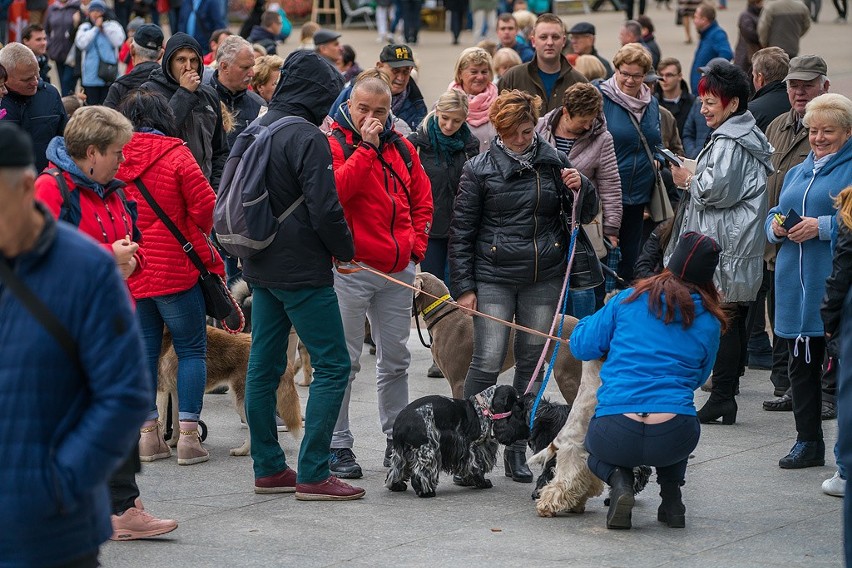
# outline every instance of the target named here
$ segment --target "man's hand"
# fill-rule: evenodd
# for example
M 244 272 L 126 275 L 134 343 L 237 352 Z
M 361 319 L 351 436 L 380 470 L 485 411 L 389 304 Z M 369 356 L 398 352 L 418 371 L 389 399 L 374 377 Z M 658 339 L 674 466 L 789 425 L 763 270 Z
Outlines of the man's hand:
M 469 291 L 464 293 L 457 299 L 457 303 L 465 312 L 469 314 L 469 310 L 476 310 L 477 304 L 477 300 L 475 292 Z
M 361 126 L 361 132 L 360 132 L 362 140 L 376 147 L 378 147 L 380 143 L 379 136 L 384 129 L 384 125 L 376 118 L 367 118 Z
M 198 73 L 194 70 L 189 70 L 182 73 L 180 77 L 179 82 L 180 86 L 191 92 L 195 92 L 201 84 L 201 78 Z

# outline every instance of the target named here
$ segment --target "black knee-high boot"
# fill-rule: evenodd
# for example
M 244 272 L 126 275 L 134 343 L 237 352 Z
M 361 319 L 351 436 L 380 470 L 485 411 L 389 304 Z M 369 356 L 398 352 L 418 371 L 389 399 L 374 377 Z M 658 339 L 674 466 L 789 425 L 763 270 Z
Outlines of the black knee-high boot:
M 664 482 L 660 481 L 660 495 L 662 499 L 658 512 L 657 518 L 659 522 L 665 523 L 671 528 L 685 528 L 685 506 L 682 501 L 681 486 L 683 482 Z
M 634 478 L 633 470 L 629 468 L 617 467 L 610 476 L 607 482 L 611 486 L 610 495 L 610 503 L 607 515 L 607 529 L 631 529 L 632 509 L 635 503 L 633 488 Z

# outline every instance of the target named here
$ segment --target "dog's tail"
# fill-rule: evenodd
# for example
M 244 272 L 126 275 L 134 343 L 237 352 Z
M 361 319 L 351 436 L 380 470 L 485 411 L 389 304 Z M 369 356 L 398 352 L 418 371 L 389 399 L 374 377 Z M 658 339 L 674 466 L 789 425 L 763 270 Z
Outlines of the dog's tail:
M 302 428 L 302 416 L 299 396 L 294 383 L 295 367 L 293 364 L 288 364 L 287 368 L 282 376 L 277 392 L 277 413 L 284 422 L 293 437 L 297 439 Z

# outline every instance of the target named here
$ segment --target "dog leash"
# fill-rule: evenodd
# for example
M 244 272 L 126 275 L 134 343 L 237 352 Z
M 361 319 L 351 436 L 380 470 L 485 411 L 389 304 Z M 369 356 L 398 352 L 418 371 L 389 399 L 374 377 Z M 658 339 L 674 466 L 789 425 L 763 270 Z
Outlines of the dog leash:
M 568 344 L 569 340 L 546 333 L 492 316 L 478 311 L 462 307 L 454 300 L 450 298 L 442 300 L 442 298 L 426 292 L 367 265 L 353 261 L 345 265 L 337 264 L 336 269 L 341 274 L 353 274 L 362 271 L 366 271 L 381 277 L 391 282 L 433 299 L 442 303 L 450 305 L 476 316 L 485 318 L 519 331 L 542 337 L 549 340 L 558 342 Z
M 552 335 L 558 319 L 558 334 L 561 338 L 567 305 L 568 293 L 570 288 L 569 281 L 575 255 L 576 238 L 580 228 L 577 219 L 579 196 L 579 192 L 576 193 L 572 207 L 572 214 L 571 221 L 574 226 L 570 238 L 566 270 L 561 293 L 556 312 L 552 321 L 549 335 Z M 554 347 L 544 378 L 536 396 L 530 413 L 529 426 L 532 431 L 538 407 L 554 367 L 560 346 L 558 342 Z M 550 342 L 549 338 L 545 343 L 537 364 L 525 391 L 525 395 L 530 392 L 543 364 Z

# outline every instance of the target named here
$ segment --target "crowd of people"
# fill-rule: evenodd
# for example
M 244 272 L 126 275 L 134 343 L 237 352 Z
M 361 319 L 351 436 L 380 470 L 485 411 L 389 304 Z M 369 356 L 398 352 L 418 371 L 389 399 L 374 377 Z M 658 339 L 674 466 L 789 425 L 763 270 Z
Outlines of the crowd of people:
M 292 27 L 280 5 L 257 2 L 240 34 L 228 30 L 222 2 L 163 2 L 132 20 L 132 1 L 56 0 L 0 52 L 0 314 L 18 330 L 2 334 L 16 356 L 1 358 L 0 376 L 13 385 L 0 395 L 3 406 L 40 423 L 19 446 L 12 435 L 0 437 L 0 449 L 28 457 L 0 467 L 0 503 L 14 514 L 3 517 L 0 556 L 22 562 L 94 567 L 101 541 L 148 538 L 177 529 L 177 521 L 157 518 L 143 506 L 135 479 L 140 463 L 171 458 L 155 398 L 163 334 L 169 333 L 178 359 L 177 464 L 188 467 L 210 459 L 199 433 L 208 360 L 204 276 L 247 282 L 252 292 L 252 342 L 246 377 L 245 407 L 257 493 L 295 493 L 298 500 L 355 500 L 366 491 L 345 481 L 363 477 L 349 417 L 351 385 L 360 370 L 365 338 L 375 343 L 379 424 L 387 442 L 382 464 L 390 466 L 394 421 L 409 401 L 411 290 L 418 269 L 443 279 L 461 308 L 546 332 L 559 310 L 579 318 L 570 347 L 579 360 L 604 357 L 598 406 L 586 439 L 590 470 L 612 487 L 608 528 L 631 528 L 633 466 L 655 465 L 662 499 L 657 519 L 671 527 L 686 526 L 681 487 L 703 423 L 736 424 L 740 378 L 747 367 L 769 370 L 773 397 L 762 404 L 766 411 L 791 411 L 797 440 L 778 467 L 792 470 L 826 464 L 822 421 L 841 416 L 836 474 L 822 485 L 828 495 L 843 496 L 852 450 L 846 431 L 844 357 L 852 356 L 848 308 L 852 172 L 852 100 L 830 92 L 829 71 L 822 56 L 799 53 L 799 41 L 816 17 L 800 0 L 748 0 L 734 50 L 710 3 L 679 2 L 688 44 L 693 23 L 699 38 L 691 65 L 661 52 L 644 1 L 628 3 L 618 35 L 622 45 L 610 59 L 597 52 L 595 25 L 578 21 L 569 28 L 553 13 L 512 12 L 487 1 L 448 3 L 454 45 L 470 10 L 477 45 L 463 49 L 448 70 L 449 85 L 436 101 L 426 101 L 417 83 L 419 2 L 399 6 L 406 42 L 396 41 L 389 3 L 378 3 L 379 58 L 364 70 L 338 32 L 305 23 L 298 47 L 284 59 L 277 54 Z M 260 174 L 278 230 L 261 251 L 241 259 L 219 246 L 213 231 L 214 204 L 233 188 L 225 164 L 248 157 L 230 151 L 259 130 L 268 133 L 269 155 Z M 291 467 L 278 441 L 275 401 L 294 327 L 314 366 L 297 468 Z M 475 316 L 473 354 L 463 393 L 468 398 L 495 384 L 509 346 L 509 327 Z M 529 333 L 514 334 L 515 389 L 541 385 L 535 373 L 545 340 Z M 504 450 L 504 472 L 516 482 L 531 483 L 524 439 Z M 63 534 L 53 547 L 37 546 L 41 534 Z M 711 394 L 697 411 L 692 392 L 700 386 Z M 159 14 L 168 14 L 170 35 L 159 26 Z M 39 387 L 51 391 L 48 401 L 32 395 Z M 62 301 L 69 292 L 85 304 Z

